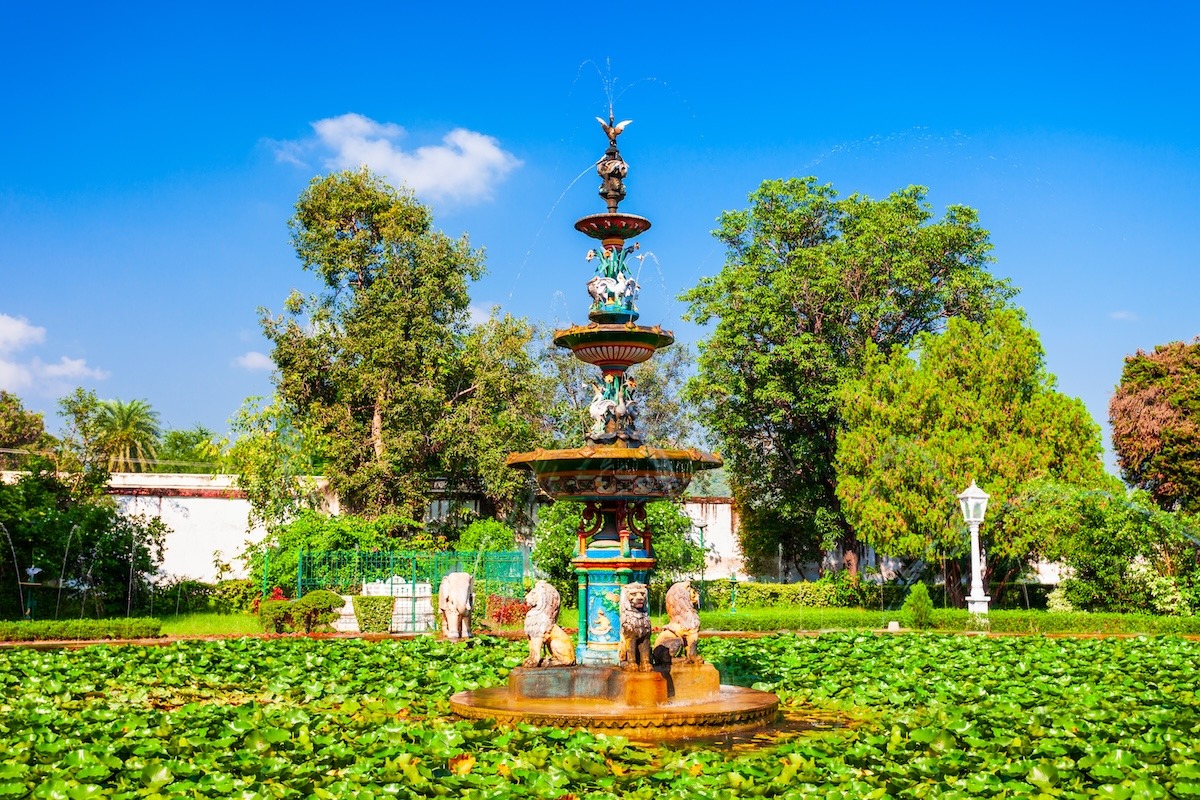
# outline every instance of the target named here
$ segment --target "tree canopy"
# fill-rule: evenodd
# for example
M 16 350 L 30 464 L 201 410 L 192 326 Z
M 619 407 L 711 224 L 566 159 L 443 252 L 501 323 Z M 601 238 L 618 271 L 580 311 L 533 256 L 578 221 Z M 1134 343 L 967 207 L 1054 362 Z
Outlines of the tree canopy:
M 1156 347 L 1150 354 L 1141 350 L 1126 358 L 1121 378 L 1109 406 L 1113 443 L 1123 478 L 1131 485 L 1147 491 L 1159 506 L 1168 510 L 1176 508 L 1193 512 L 1200 511 L 1200 338 L 1189 344 L 1174 342 Z
M 531 330 L 524 323 L 496 315 L 479 327 L 470 326 L 468 285 L 483 273 L 482 253 L 471 248 L 466 238 L 452 239 L 433 229 L 430 212 L 407 192 L 399 191 L 364 169 L 315 178 L 299 198 L 291 224 L 292 240 L 303 268 L 319 276 L 322 288 L 308 297 L 295 292 L 286 301 L 286 316 L 262 315 L 265 334 L 272 341 L 280 409 L 320 458 L 344 511 L 372 516 L 393 512 L 412 519 L 422 518 L 431 481 L 445 478 L 449 491 L 482 491 L 503 513 L 526 491 L 520 478 L 500 469 L 502 451 L 531 448 L 538 442 L 540 389 L 527 349 Z
M 1033 480 L 1052 479 L 1068 485 L 1094 487 L 1103 478 L 1100 432 L 1081 401 L 1061 394 L 1045 367 L 1043 351 L 1036 333 L 1024 325 L 1019 312 L 1001 309 L 979 323 L 951 318 L 944 334 L 924 333 L 917 337 L 912 350 L 894 347 L 889 356 L 874 346 L 868 348 L 860 377 L 846 381 L 839 392 L 844 428 L 839 437 L 835 467 L 838 476 L 837 489 L 844 513 L 863 539 L 887 555 L 933 559 L 955 558 L 965 553 L 968 541 L 955 497 L 974 479 L 991 497 L 986 527 L 989 562 L 1008 559 L 1023 564 L 1034 555 L 1045 554 L 1044 530 L 1018 522 L 1013 503 Z
M 157 457 L 157 451 L 162 431 L 158 414 L 147 401 L 135 399 L 127 402 L 114 399 L 102 401 L 98 405 L 95 423 L 99 433 L 99 446 L 108 456 L 107 468 L 111 472 L 134 472 L 149 471 Z
M 0 389 L 0 469 L 16 469 L 24 460 L 21 453 L 8 451 L 28 451 L 46 443 L 46 436 L 42 414 L 25 410 L 19 396 Z
M 857 193 L 840 200 L 832 187 L 808 178 L 766 181 L 750 197 L 749 209 L 722 213 L 715 236 L 728 247 L 723 270 L 682 295 L 690 305 L 688 316 L 700 324 L 717 323 L 701 347 L 698 376 L 689 382 L 686 395 L 703 408 L 702 416 L 728 466 L 731 488 L 741 509 L 742 551 L 753 561 L 774 560 L 781 545 L 784 558 L 797 563 L 852 535 L 837 495 L 834 462 L 841 416 L 838 388 L 861 373 L 863 357 L 869 343 L 884 353 L 907 345 L 919 334 L 941 329 L 949 317 L 979 318 L 1007 301 L 1015 290 L 988 273 L 990 240 L 970 207 L 953 206 L 936 222 L 922 187 L 908 187 L 877 201 Z

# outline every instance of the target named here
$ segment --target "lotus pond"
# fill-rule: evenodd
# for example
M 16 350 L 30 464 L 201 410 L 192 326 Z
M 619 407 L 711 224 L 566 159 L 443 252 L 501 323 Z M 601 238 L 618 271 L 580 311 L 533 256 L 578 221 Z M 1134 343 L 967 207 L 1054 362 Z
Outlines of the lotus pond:
M 76 650 L 0 650 L 0 796 L 52 798 L 122 797 L 361 798 L 386 797 L 522 798 L 979 797 L 1145 798 L 1200 795 L 1200 644 L 1172 638 L 1104 639 L 998 638 L 844 633 L 811 638 L 783 636 L 751 640 L 706 640 L 702 652 L 732 679 L 778 691 L 789 716 L 810 709 L 841 715 L 846 726 L 786 735 L 754 747 L 644 745 L 584 732 L 526 727 L 502 731 L 447 716 L 451 692 L 499 683 L 524 654 L 525 644 L 484 638 L 462 646 L 430 639 L 376 642 L 295 638 L 206 641 L 145 648 L 97 646 Z

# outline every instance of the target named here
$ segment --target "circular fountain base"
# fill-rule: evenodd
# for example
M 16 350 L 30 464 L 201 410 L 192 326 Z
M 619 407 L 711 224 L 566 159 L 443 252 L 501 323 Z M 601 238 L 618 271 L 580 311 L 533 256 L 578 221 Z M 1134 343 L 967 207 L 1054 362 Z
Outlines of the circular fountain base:
M 779 698 L 768 692 L 720 684 L 716 669 L 706 664 L 675 664 L 644 671 L 632 671 L 614 667 L 580 666 L 576 667 L 518 668 L 510 675 L 509 685 L 457 693 L 450 698 L 452 712 L 469 719 L 492 719 L 503 724 L 525 723 L 558 727 L 577 727 L 644 740 L 697 738 L 755 729 L 776 720 Z

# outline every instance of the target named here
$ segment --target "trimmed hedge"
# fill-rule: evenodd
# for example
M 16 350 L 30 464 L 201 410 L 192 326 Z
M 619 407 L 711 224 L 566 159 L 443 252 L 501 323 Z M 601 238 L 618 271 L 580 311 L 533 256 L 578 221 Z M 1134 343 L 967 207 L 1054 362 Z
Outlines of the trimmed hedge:
M 898 583 L 879 584 L 864 580 L 851 581 L 843 573 L 816 581 L 802 581 L 794 583 L 768 583 L 737 581 L 736 605 L 738 609 L 796 606 L 807 608 L 840 608 L 900 609 L 911 587 Z M 988 588 L 992 595 L 991 609 L 1021 610 L 1046 608 L 1046 596 L 1053 586 L 1010 582 L 1000 592 L 998 584 Z M 706 581 L 704 589 L 704 609 L 719 612 L 730 608 L 733 582 L 722 578 Z M 941 608 L 947 606 L 943 586 L 927 586 L 934 607 Z M 666 588 L 662 580 L 650 588 L 654 610 L 662 610 L 660 595 Z M 693 586 L 699 590 L 700 580 L 692 579 Z
M 340 595 L 326 590 L 315 590 L 293 601 L 279 600 L 265 600 L 259 604 L 259 619 L 264 631 L 271 633 L 282 633 L 288 631 L 301 631 L 309 633 L 326 628 L 339 616 L 338 612 L 344 605 L 344 601 Z
M 1087 612 L 1059 613 L 1028 611 L 996 610 L 988 614 L 984 626 L 974 620 L 968 611 L 960 609 L 932 609 L 933 629 L 945 632 L 964 632 L 985 629 L 995 633 L 1066 634 L 1185 634 L 1200 635 L 1200 617 L 1179 617 Z M 735 613 L 723 612 L 705 612 L 700 615 L 703 630 L 738 631 L 826 630 L 833 629 L 882 629 L 894 620 L 906 628 L 914 628 L 913 622 L 907 612 L 832 608 L 819 609 L 780 608 L 776 609 L 749 609 Z M 665 625 L 666 619 L 660 617 L 654 622 Z
M 45 620 L 13 622 L 0 622 L 0 641 L 102 640 L 155 638 L 161 636 L 162 621 L 152 618 Z
M 360 632 L 365 633 L 389 633 L 392 618 L 395 599 L 390 596 L 353 596 L 351 599 Z

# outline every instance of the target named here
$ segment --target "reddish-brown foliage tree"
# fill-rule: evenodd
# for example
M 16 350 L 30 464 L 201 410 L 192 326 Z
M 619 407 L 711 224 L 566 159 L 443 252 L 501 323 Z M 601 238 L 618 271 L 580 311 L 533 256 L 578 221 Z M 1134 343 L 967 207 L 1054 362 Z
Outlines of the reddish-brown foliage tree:
M 1110 402 L 1109 412 L 1114 446 L 1123 477 L 1130 485 L 1147 490 L 1161 508 L 1194 511 L 1200 509 L 1200 337 L 1190 343 L 1174 342 L 1156 347 L 1151 354 L 1141 350 L 1126 358 L 1121 380 Z

